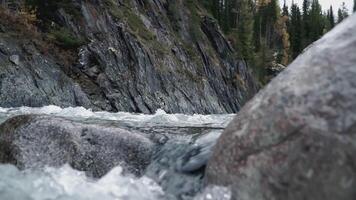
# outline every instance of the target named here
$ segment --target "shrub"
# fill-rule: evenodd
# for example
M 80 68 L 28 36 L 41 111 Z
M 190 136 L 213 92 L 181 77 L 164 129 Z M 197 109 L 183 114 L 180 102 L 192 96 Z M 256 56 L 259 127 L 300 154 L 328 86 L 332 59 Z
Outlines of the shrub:
M 11 12 L 8 10 L 0 6 L 0 23 L 8 28 L 8 29 L 14 31 L 11 33 L 17 33 L 23 35 L 27 37 L 37 37 L 40 35 L 35 24 L 37 20 L 36 15 L 31 11 L 21 8 L 22 9 L 18 11 L 20 12 Z
M 50 34 L 50 38 L 53 38 L 58 44 L 59 45 L 66 49 L 74 49 L 79 47 L 85 44 L 86 43 L 85 39 L 74 36 L 70 31 L 64 28 L 60 28 L 62 29 L 52 31 Z
M 120 8 L 113 0 L 109 0 L 105 2 L 105 3 L 110 13 L 114 18 L 118 20 L 125 21 L 128 25 L 132 32 L 134 34 L 145 40 L 153 40 L 155 39 L 155 35 L 152 31 L 148 30 L 144 24 L 139 16 L 131 9 L 129 1 L 124 1 L 124 5 L 120 5 Z
M 201 24 L 201 18 L 198 11 L 198 7 L 199 7 L 195 1 L 191 0 L 187 0 L 185 3 L 190 12 L 190 21 L 191 21 L 189 29 L 193 42 L 195 42 L 199 40 L 199 39 L 203 37 L 203 34 L 200 28 Z
M 168 2 L 168 17 L 171 22 L 171 25 L 174 31 L 179 31 L 179 26 L 180 16 L 178 8 L 179 10 L 179 5 L 177 1 L 175 0 L 171 0 L 169 1 Z
M 37 17 L 45 22 L 54 21 L 55 16 L 54 15 L 59 8 L 62 8 L 70 15 L 78 17 L 80 14 L 79 8 L 78 8 L 73 4 L 71 0 L 25 0 L 25 3 L 27 7 L 31 9 L 36 11 Z

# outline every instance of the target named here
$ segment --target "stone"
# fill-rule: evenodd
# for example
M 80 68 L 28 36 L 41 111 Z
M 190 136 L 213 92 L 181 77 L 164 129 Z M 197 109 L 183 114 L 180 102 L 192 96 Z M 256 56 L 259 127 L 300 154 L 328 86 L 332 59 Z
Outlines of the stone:
M 231 193 L 230 189 L 223 187 L 216 186 L 212 185 L 209 185 L 199 194 L 193 199 L 196 200 L 231 200 Z
M 18 66 L 20 63 L 20 59 L 19 55 L 11 55 L 9 58 L 10 61 L 14 64 Z
M 226 186 L 232 189 L 233 199 L 244 200 L 336 200 L 356 200 L 356 100 L 356 15 L 353 15 L 311 46 L 265 88 L 250 101 L 226 129 L 215 146 L 213 155 L 208 164 L 206 171 L 206 183 Z
M 27 115 L 13 117 L 0 125 L 0 163 L 12 164 L 21 169 L 35 168 L 36 169 L 45 166 L 59 167 L 67 163 L 75 169 L 85 171 L 87 175 L 94 177 L 100 177 L 104 175 L 113 168 L 119 165 L 127 172 L 140 175 L 150 162 L 152 152 L 154 145 L 143 133 L 124 130 L 120 128 L 76 122 L 63 118 L 47 116 Z
M 19 45 L 17 39 L 4 38 L 0 37 L 0 107 L 18 107 L 22 106 L 37 107 L 48 105 L 57 105 L 62 107 L 81 106 L 96 110 L 100 109 L 92 104 L 87 95 L 82 89 L 79 84 L 75 83 L 63 70 L 53 59 L 50 59 L 44 55 L 40 54 L 35 45 L 29 43 L 22 46 Z M 26 57 L 26 59 L 20 61 L 19 57 Z M 32 51 L 31 55 L 25 52 L 30 50 Z M 11 63 L 9 62 L 10 58 L 12 59 Z M 20 65 L 15 65 L 17 63 Z

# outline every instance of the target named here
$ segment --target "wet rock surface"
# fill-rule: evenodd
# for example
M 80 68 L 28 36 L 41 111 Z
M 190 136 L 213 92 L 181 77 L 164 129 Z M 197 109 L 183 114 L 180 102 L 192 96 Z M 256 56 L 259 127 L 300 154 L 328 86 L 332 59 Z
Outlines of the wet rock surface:
M 186 132 L 186 136 L 180 138 L 175 135 L 168 134 L 169 139 L 166 143 L 158 148 L 155 152 L 151 163 L 146 170 L 145 175 L 151 178 L 161 185 L 162 189 L 166 192 L 180 199 L 191 199 L 204 188 L 203 182 L 204 170 L 211 153 L 211 149 L 220 135 L 223 129 L 213 130 L 206 128 L 202 129 L 194 129 L 187 130 L 181 129 L 182 133 Z M 196 138 L 188 138 L 193 135 L 191 134 L 194 133 Z
M 355 55 L 356 47 L 356 15 L 353 15 L 309 48 L 252 100 L 245 106 L 233 122 L 229 125 L 216 145 L 212 158 L 209 162 L 206 173 L 207 183 L 231 186 L 234 199 L 243 200 L 262 200 L 266 199 L 289 200 L 309 199 L 314 200 L 352 200 L 356 198 L 356 142 L 356 78 L 356 59 Z
M 100 177 L 104 175 L 113 168 L 119 165 L 127 172 L 140 175 L 150 162 L 154 146 L 153 142 L 144 134 L 136 131 L 129 131 L 114 127 L 106 127 L 98 125 L 93 125 L 71 121 L 63 118 L 46 116 L 28 115 L 22 115 L 9 119 L 0 126 L 0 163 L 13 164 L 21 169 L 38 168 L 46 166 L 59 167 L 67 163 L 75 169 L 86 172 L 87 176 Z

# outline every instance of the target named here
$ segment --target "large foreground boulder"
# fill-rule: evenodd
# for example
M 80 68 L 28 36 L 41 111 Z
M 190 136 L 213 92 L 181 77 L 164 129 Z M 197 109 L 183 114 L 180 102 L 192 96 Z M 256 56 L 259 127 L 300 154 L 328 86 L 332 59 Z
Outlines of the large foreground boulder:
M 220 185 L 231 186 L 234 199 L 243 200 L 265 200 L 269 199 L 280 200 L 356 200 L 356 14 L 348 19 L 314 44 L 252 100 L 246 105 L 225 131 L 215 147 L 214 153 L 208 165 L 206 173 L 207 183 Z
M 52 166 L 56 167 L 68 163 L 74 168 L 79 170 L 86 171 L 88 175 L 96 177 L 102 176 L 115 166 L 120 165 L 128 172 L 139 175 L 149 163 L 154 145 L 145 135 L 138 132 L 130 132 L 119 128 L 85 124 L 57 117 L 28 115 L 13 117 L 0 125 L 0 163 L 8 163 L 13 164 L 22 169 L 46 166 Z

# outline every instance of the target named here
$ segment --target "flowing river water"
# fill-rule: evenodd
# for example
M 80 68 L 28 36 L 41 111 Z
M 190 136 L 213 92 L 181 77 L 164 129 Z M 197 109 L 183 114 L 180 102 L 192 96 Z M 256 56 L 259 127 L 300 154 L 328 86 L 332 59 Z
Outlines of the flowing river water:
M 213 146 L 223 130 L 235 115 L 231 114 L 221 115 L 198 115 L 168 114 L 161 110 L 152 115 L 128 113 L 124 112 L 113 113 L 103 112 L 93 112 L 82 107 L 72 108 L 62 108 L 55 106 L 47 106 L 40 108 L 21 107 L 17 108 L 0 108 L 0 124 L 15 115 L 33 114 L 58 116 L 85 123 L 93 123 L 119 127 L 129 130 L 136 130 L 153 135 L 153 139 L 162 145 L 155 151 L 150 164 L 142 177 L 137 177 L 127 174 L 123 175 L 120 165 L 114 168 L 102 178 L 96 179 L 87 176 L 82 172 L 72 169 L 68 164 L 58 168 L 49 167 L 21 171 L 11 165 L 0 165 L 0 200 L 7 200 L 132 200 L 181 199 L 193 199 L 197 200 L 210 199 L 230 199 L 230 191 L 226 188 L 211 186 L 203 189 L 203 179 L 204 167 L 210 155 Z

